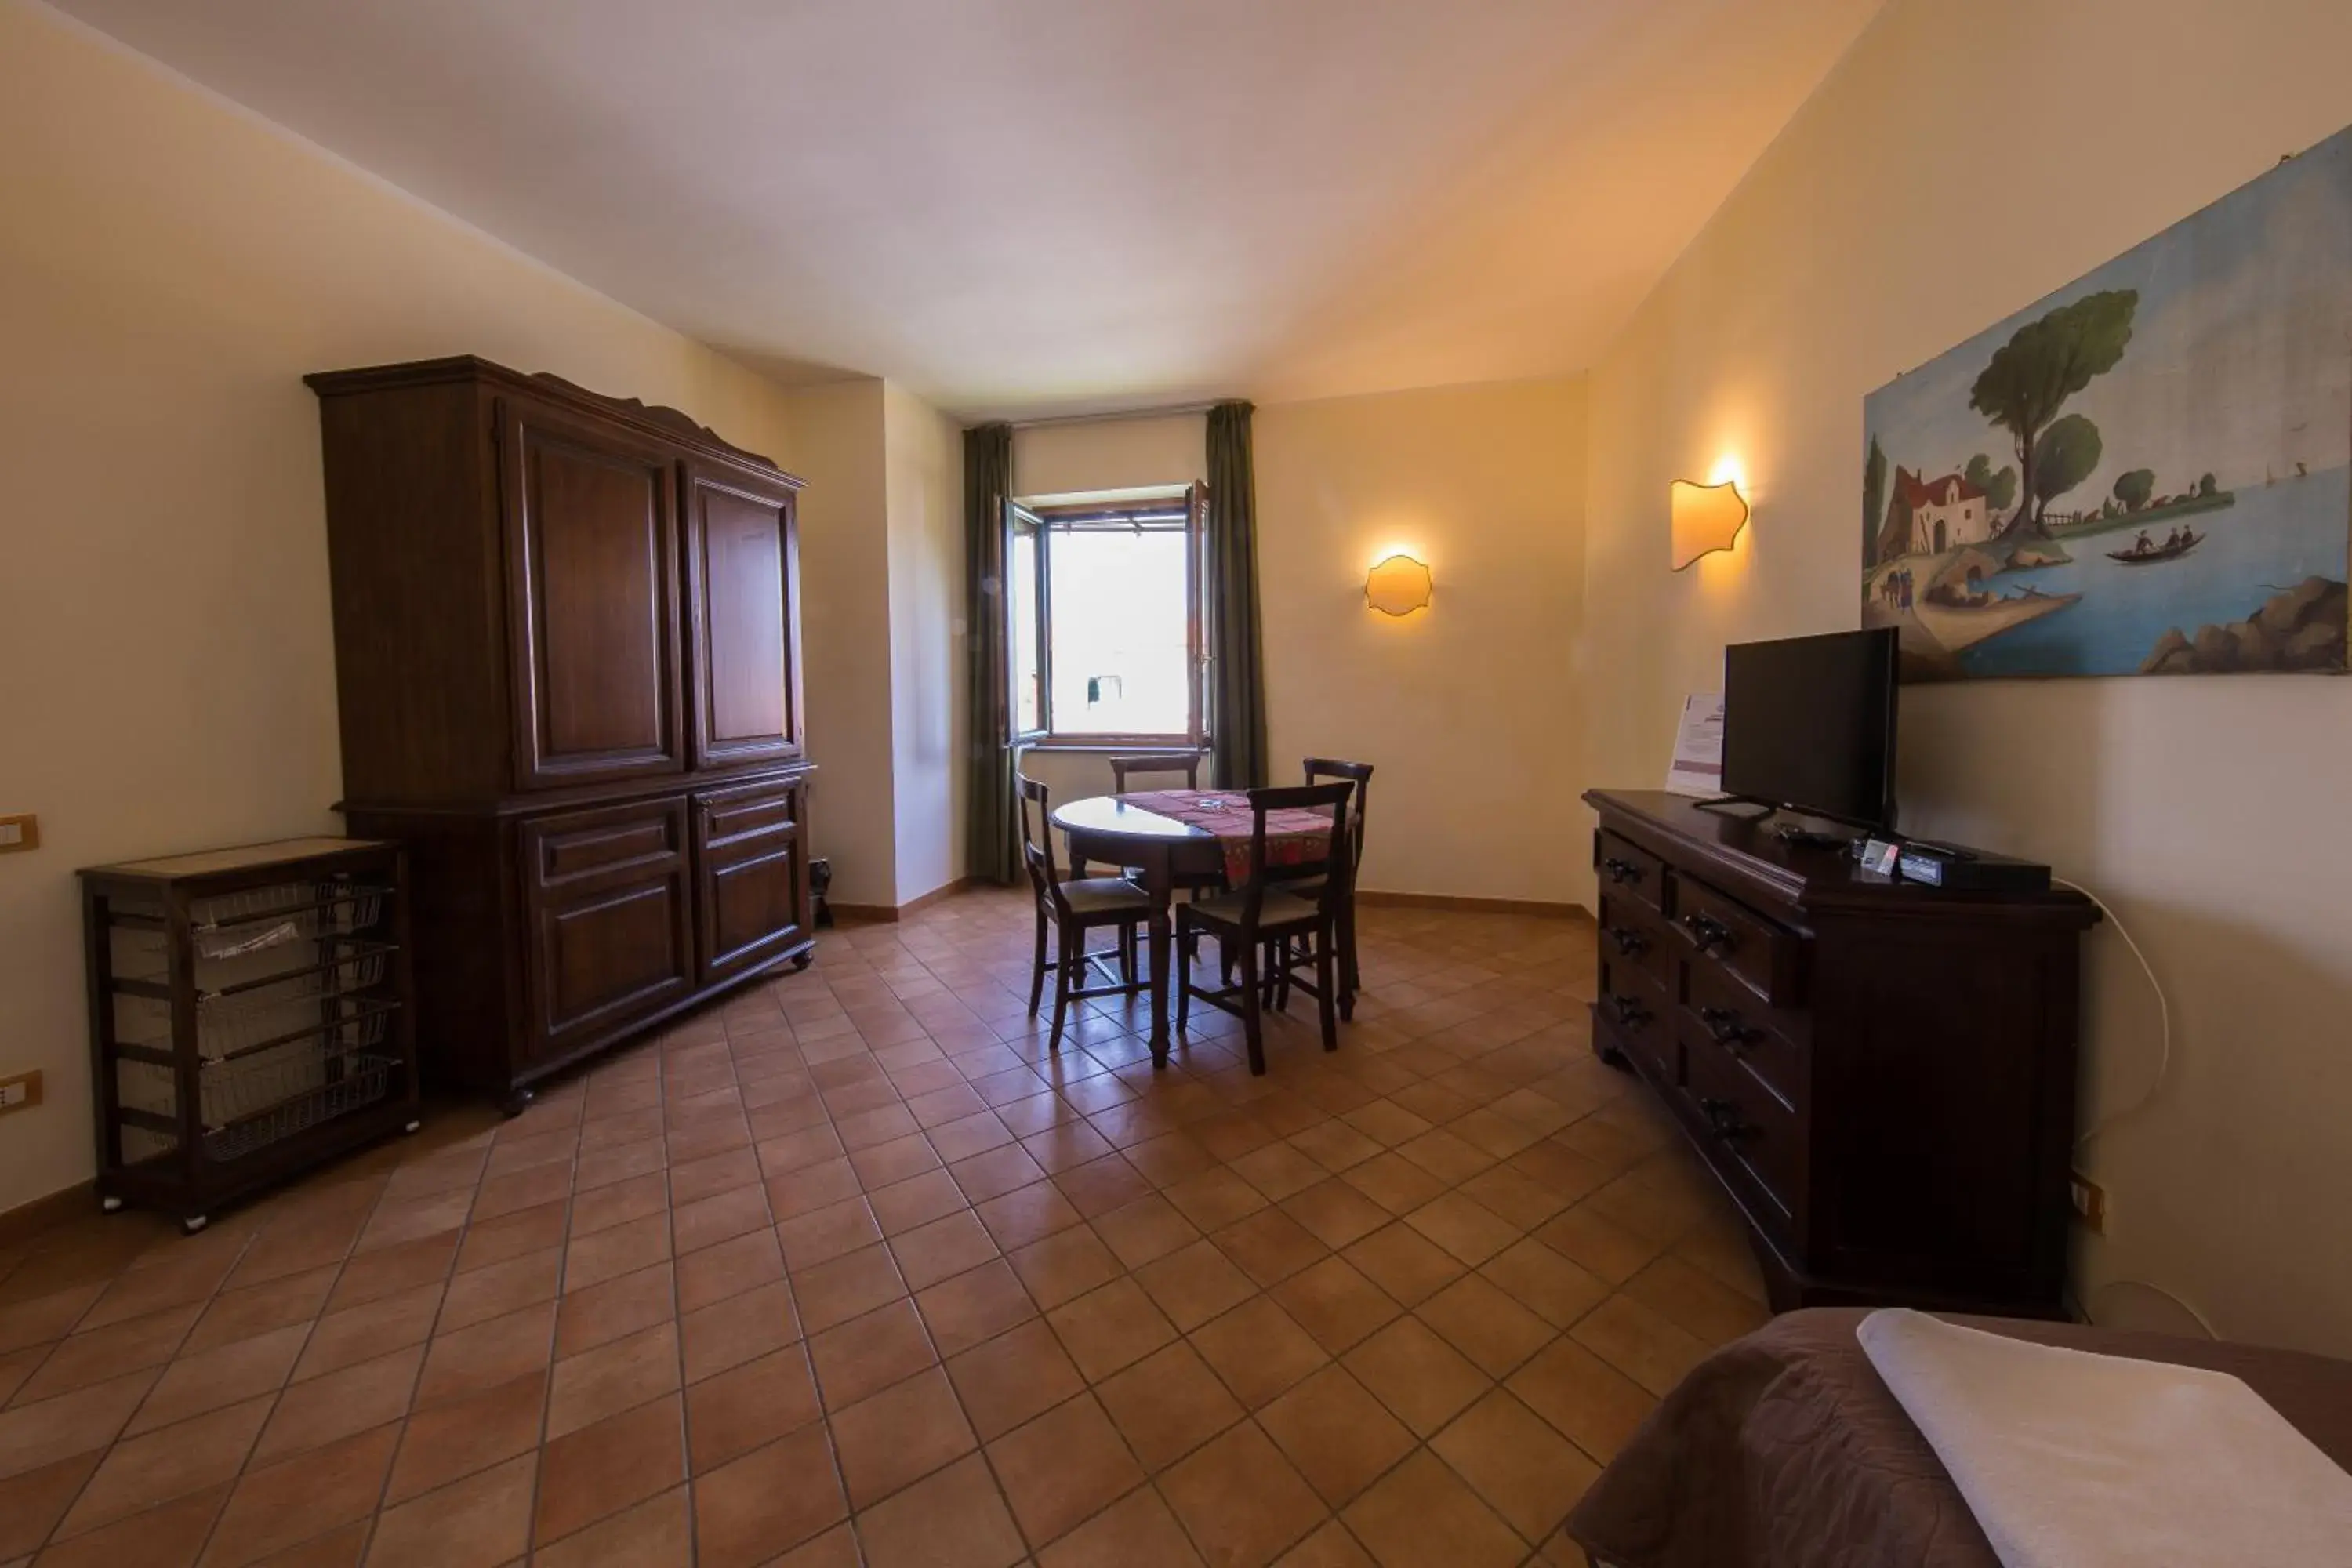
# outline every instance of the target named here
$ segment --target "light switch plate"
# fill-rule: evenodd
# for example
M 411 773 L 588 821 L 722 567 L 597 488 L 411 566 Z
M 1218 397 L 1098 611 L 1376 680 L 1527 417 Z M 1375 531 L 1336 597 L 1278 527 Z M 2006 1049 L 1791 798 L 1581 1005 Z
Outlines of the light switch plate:
M 2070 1184 L 2070 1197 L 2077 1220 L 2095 1234 L 2104 1235 L 2106 1216 L 2106 1196 L 2102 1186 L 2079 1171 L 2072 1173 Z
M 37 1070 L 0 1079 L 0 1114 L 34 1108 L 42 1102 L 42 1074 Z
M 39 843 L 37 817 L 30 813 L 18 816 L 0 816 L 0 853 L 27 851 L 37 848 Z

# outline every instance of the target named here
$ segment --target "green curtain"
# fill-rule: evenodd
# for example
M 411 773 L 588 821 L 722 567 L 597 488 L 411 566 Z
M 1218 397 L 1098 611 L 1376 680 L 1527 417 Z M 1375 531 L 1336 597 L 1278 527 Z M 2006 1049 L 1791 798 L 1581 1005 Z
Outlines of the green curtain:
M 1223 791 L 1262 785 L 1268 782 L 1264 672 L 1255 542 L 1252 404 L 1238 401 L 1217 404 L 1208 415 L 1206 451 L 1210 511 L 1213 669 L 1211 725 L 1214 749 L 1213 786 Z
M 997 422 L 968 429 L 964 432 L 964 479 L 967 550 L 968 705 L 968 792 L 967 869 L 970 876 L 1001 884 L 1013 883 L 1021 868 L 1013 814 L 1013 757 L 1008 740 L 1007 610 L 1003 592 L 1006 507 L 1010 487 L 1011 426 Z

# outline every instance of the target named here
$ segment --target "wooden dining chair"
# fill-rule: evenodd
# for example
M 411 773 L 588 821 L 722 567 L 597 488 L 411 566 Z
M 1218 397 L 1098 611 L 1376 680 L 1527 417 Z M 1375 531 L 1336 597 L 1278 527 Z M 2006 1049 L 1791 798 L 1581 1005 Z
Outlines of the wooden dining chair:
M 1310 757 L 1304 759 L 1305 782 L 1311 786 L 1327 779 L 1344 779 L 1354 786 L 1348 815 L 1348 882 L 1340 905 L 1339 940 L 1343 965 L 1341 1018 L 1351 1019 L 1354 995 L 1361 984 L 1356 931 L 1356 891 L 1365 845 L 1367 799 L 1374 764 L 1332 759 Z
M 1160 753 L 1115 756 L 1108 759 L 1114 781 L 1113 795 L 1129 794 L 1130 775 L 1163 773 L 1171 776 L 1181 773 L 1185 789 L 1198 788 L 1197 774 L 1202 759 L 1199 753 Z M 1084 877 L 1087 870 L 1085 862 L 1074 863 L 1073 876 Z
M 1114 794 L 1129 794 L 1129 776 L 1137 774 L 1182 774 L 1184 789 L 1199 789 L 1198 772 L 1202 759 L 1199 753 L 1162 753 L 1153 754 L 1115 756 L 1108 760 L 1114 780 Z
M 1149 987 L 1135 961 L 1138 931 L 1151 916 L 1150 898 L 1141 888 L 1120 877 L 1064 879 L 1059 873 L 1050 826 L 1050 796 L 1045 785 L 1021 776 L 1017 783 L 1024 856 L 1036 900 L 1035 949 L 1028 1011 L 1033 1016 L 1040 1008 L 1045 974 L 1055 974 L 1055 997 L 1049 1047 L 1057 1049 L 1070 1003 L 1107 996 L 1133 996 Z M 1119 983 L 1088 988 L 1082 984 L 1092 963 L 1115 959 L 1121 968 Z M 1120 941 L 1116 953 L 1087 953 L 1087 933 L 1100 927 L 1117 930 Z M 1048 925 L 1055 934 L 1055 957 L 1047 960 Z M 1033 831 L 1031 805 L 1036 807 L 1036 826 Z
M 1137 774 L 1183 775 L 1185 790 L 1198 790 L 1198 771 L 1203 757 L 1198 753 L 1162 753 L 1109 757 L 1108 762 L 1114 779 L 1114 795 L 1129 794 L 1130 777 Z M 1205 891 L 1220 890 L 1226 885 L 1223 871 L 1178 874 L 1172 882 L 1175 889 L 1196 898 Z
M 1265 1074 L 1262 1016 L 1269 983 L 1317 996 L 1324 1049 L 1337 1050 L 1338 912 L 1348 880 L 1347 804 L 1355 786 L 1342 783 L 1248 790 L 1253 825 L 1247 879 L 1240 888 L 1177 906 L 1178 1033 L 1185 1031 L 1193 997 L 1241 1017 L 1252 1074 Z M 1269 862 L 1266 841 L 1268 814 L 1286 810 L 1328 810 L 1333 824 L 1320 855 L 1288 865 Z M 1212 988 L 1194 984 L 1192 961 L 1202 934 L 1213 934 L 1238 961 L 1238 982 Z M 1302 976 L 1308 964 L 1315 970 L 1311 984 Z M 1261 963 L 1273 965 L 1274 974 L 1261 973 Z M 1318 888 L 1312 898 L 1296 889 Z
M 1351 1020 L 1355 996 L 1361 984 L 1356 942 L 1356 885 L 1363 851 L 1365 808 L 1373 764 L 1311 757 L 1304 760 L 1305 781 L 1311 785 L 1330 778 L 1349 781 L 1353 792 L 1348 811 L 1348 879 L 1339 902 L 1338 934 L 1341 963 L 1339 1013 L 1342 1021 Z M 1277 1011 L 1286 1008 L 1288 998 L 1276 982 L 1272 1005 Z M 1320 889 L 1297 889 L 1302 896 L 1316 896 Z

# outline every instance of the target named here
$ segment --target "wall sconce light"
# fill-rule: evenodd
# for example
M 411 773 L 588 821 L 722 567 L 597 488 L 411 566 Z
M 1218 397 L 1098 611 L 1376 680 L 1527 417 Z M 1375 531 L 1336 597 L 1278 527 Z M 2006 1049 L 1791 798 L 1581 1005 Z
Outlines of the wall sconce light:
M 1388 616 L 1401 617 L 1430 605 L 1433 584 L 1429 566 L 1409 555 L 1400 553 L 1388 556 L 1370 568 L 1365 585 L 1367 605 Z
M 1735 479 L 1705 486 L 1679 479 L 1671 485 L 1672 521 L 1672 569 L 1680 572 L 1705 553 L 1729 550 L 1751 514 Z

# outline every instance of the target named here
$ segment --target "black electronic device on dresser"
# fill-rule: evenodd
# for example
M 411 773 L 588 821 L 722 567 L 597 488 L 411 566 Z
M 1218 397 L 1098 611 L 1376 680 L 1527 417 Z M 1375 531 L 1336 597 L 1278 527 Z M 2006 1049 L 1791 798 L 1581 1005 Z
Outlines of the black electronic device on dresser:
M 1895 817 L 1895 781 L 1898 659 L 1897 635 L 1892 628 L 1818 635 L 1731 645 L 1725 653 L 1722 779 L 1727 796 L 1708 808 L 1740 805 L 1763 808 L 1756 821 L 1794 813 L 1774 828 L 1782 837 L 1805 844 L 1841 844 L 1845 836 L 1806 826 L 1801 817 L 1813 816 L 1866 828 L 1891 828 Z
M 795 479 L 672 410 L 592 394 L 561 380 L 458 358 L 311 375 L 321 420 L 347 820 L 356 832 L 404 844 L 413 873 L 417 1039 L 428 1080 L 489 1090 L 520 1110 L 533 1082 L 789 960 L 806 963 L 813 942 L 804 827 L 811 768 L 803 740 Z
M 2066 889 L 1958 891 L 1875 877 L 1843 850 L 1784 842 L 1769 827 L 1664 792 L 1593 792 L 1601 972 L 1592 1037 L 1599 1054 L 1636 1072 L 1661 1099 L 1746 1219 L 1776 1306 L 1886 1303 L 2042 1318 L 2063 1316 L 2076 1075 L 2079 940 L 2099 915 L 2089 899 Z

